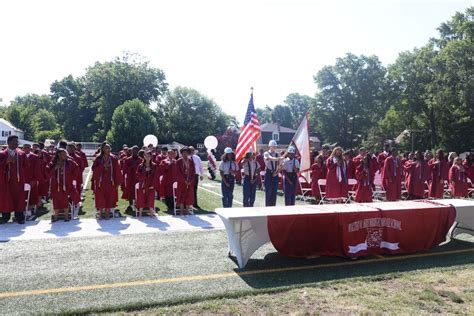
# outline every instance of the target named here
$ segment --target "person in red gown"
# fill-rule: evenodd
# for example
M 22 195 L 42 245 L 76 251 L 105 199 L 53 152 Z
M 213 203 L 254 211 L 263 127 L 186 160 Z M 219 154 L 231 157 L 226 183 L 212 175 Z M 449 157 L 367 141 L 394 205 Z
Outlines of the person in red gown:
M 448 181 L 449 168 L 446 160 L 444 154 L 443 150 L 439 149 L 436 153 L 436 158 L 432 158 L 428 163 L 428 166 L 430 170 L 429 193 L 429 198 L 443 199 L 444 193 L 445 181 Z
M 177 180 L 177 203 L 180 207 L 180 215 L 188 215 L 191 208 L 194 202 L 194 184 L 195 168 L 193 160 L 190 157 L 190 149 L 187 147 L 185 147 L 180 150 L 182 156 L 177 162 L 177 170 L 176 174 Z
M 401 186 L 403 174 L 403 165 L 401 160 L 398 154 L 398 149 L 394 148 L 391 151 L 391 155 L 387 157 L 383 165 L 381 173 L 383 187 L 386 192 L 386 201 L 396 201 L 401 199 Z
M 406 174 L 406 185 L 408 193 L 408 199 L 423 199 L 424 197 L 426 184 L 425 184 L 429 176 L 429 171 L 427 163 L 424 161 L 422 151 L 416 151 L 415 156 L 413 161 L 408 161 L 404 167 Z
M 459 156 L 454 159 L 454 163 L 449 172 L 449 182 L 453 198 L 463 198 L 468 197 L 468 186 L 466 170 L 462 164 L 462 160 Z
M 385 143 L 384 146 L 384 151 L 378 154 L 377 159 L 379 170 L 382 170 L 384 163 L 386 159 L 390 154 L 391 150 L 391 146 L 390 143 Z
M 86 154 L 82 151 L 82 145 L 83 144 L 79 143 L 77 144 L 76 145 L 76 154 L 77 154 L 81 157 L 82 161 L 82 169 L 83 167 L 82 173 L 88 166 L 88 162 Z M 80 193 L 84 192 L 83 184 L 81 181 Z
M 347 167 L 347 175 L 348 179 L 356 179 L 356 167 L 354 163 L 353 162 L 352 151 L 350 150 L 348 150 L 343 153 L 344 162 L 345 160 Z
M 125 178 L 125 190 L 123 191 L 122 198 L 129 201 L 129 205 L 126 211 L 130 212 L 134 209 L 132 209 L 133 202 L 135 199 L 135 185 L 138 180 L 136 176 L 136 170 L 141 163 L 143 159 L 139 157 L 139 148 L 136 146 L 132 146 L 132 155 L 126 159 L 123 163 L 123 174 Z
M 85 169 L 84 163 L 82 158 L 80 154 L 76 150 L 76 145 L 71 142 L 67 144 L 67 151 L 69 158 L 75 162 L 79 167 L 75 181 L 73 184 L 74 189 L 72 194 L 71 192 L 71 198 L 73 202 L 74 206 L 73 218 L 75 219 L 78 217 L 80 206 L 82 189 L 83 177 L 83 173 Z
M 44 198 L 48 197 L 49 193 L 50 180 L 47 173 L 47 167 L 49 163 L 48 159 L 45 155 L 43 150 L 38 149 L 33 152 L 39 157 L 40 165 L 39 170 L 40 168 L 40 170 L 38 182 L 38 193 L 40 197 Z M 41 199 L 41 204 L 43 204 L 47 201 Z
M 141 218 L 144 209 L 148 209 L 151 216 L 156 216 L 154 204 L 156 187 L 158 187 L 158 169 L 153 159 L 152 153 L 150 150 L 146 150 L 144 154 L 144 158 L 143 162 L 139 165 L 137 169 L 138 187 L 136 194 L 136 207 L 138 210 L 139 215 Z
M 167 212 L 172 213 L 174 209 L 173 184 L 177 181 L 176 176 L 176 158 L 178 153 L 176 149 L 169 150 L 168 157 L 160 162 L 159 169 L 159 174 L 163 177 L 160 182 L 160 198 L 163 200 L 167 207 Z
M 18 148 L 19 142 L 18 136 L 14 135 L 10 135 L 7 139 L 7 148 L 0 152 L 0 168 L 5 174 L 6 179 L 4 181 L 6 185 L 0 187 L 5 200 L 2 204 L 4 209 L 0 209 L 2 213 L 2 217 L 0 224 L 7 223 L 11 217 L 11 212 L 14 212 L 15 216 L 16 222 L 23 225 L 25 221 L 24 215 L 25 207 L 26 207 L 24 185 L 26 181 L 28 165 L 28 162 L 25 153 Z
M 455 152 L 450 152 L 448 156 L 448 165 L 450 169 L 454 164 L 454 161 L 456 157 L 458 157 L 457 153 Z
M 101 150 L 99 156 L 96 157 L 93 163 L 92 168 L 94 183 L 94 194 L 95 206 L 99 211 L 99 218 L 109 218 L 111 212 L 114 212 L 118 199 L 118 188 L 121 182 L 121 175 L 118 160 L 111 152 L 111 145 L 105 142 L 101 144 Z
M 326 181 L 326 198 L 332 199 L 336 202 L 341 202 L 345 200 L 348 196 L 347 167 L 346 163 L 343 158 L 342 151 L 342 147 L 335 147 L 330 155 L 326 161 L 327 172 Z
M 28 167 L 25 174 L 26 176 L 25 181 L 30 184 L 30 195 L 28 203 L 28 210 L 26 210 L 27 215 L 26 220 L 34 220 L 35 216 L 40 200 L 39 199 L 39 185 L 40 171 L 41 165 L 40 160 L 38 156 L 32 152 L 30 144 L 23 144 L 23 150 L 26 156 L 28 163 Z
M 51 180 L 51 194 L 54 213 L 51 219 L 52 222 L 57 221 L 59 213 L 62 209 L 64 212 L 64 221 L 70 221 L 69 206 L 69 201 L 75 194 L 75 190 L 73 183 L 77 177 L 80 171 L 78 166 L 72 159 L 68 159 L 67 151 L 60 147 L 56 152 L 52 161 L 47 168 L 49 176 Z
M 156 149 L 156 156 L 154 156 L 153 160 L 152 160 L 155 164 L 157 168 L 157 181 L 155 188 L 156 195 L 157 199 L 161 199 L 161 194 L 160 187 L 161 187 L 160 183 L 162 174 L 160 173 L 161 171 L 159 167 L 162 161 L 168 158 L 168 149 L 166 146 L 162 147 L 158 146 Z
M 319 201 L 321 198 L 321 196 L 318 184 L 318 180 L 321 179 L 326 179 L 326 172 L 327 170 L 322 155 L 317 155 L 314 160 L 314 162 L 311 167 L 311 191 L 314 198 Z
M 465 167 L 467 177 L 470 179 L 472 185 L 474 182 L 474 153 L 469 153 L 463 162 L 464 169 Z
M 355 202 L 361 203 L 364 202 L 372 202 L 372 185 L 374 177 L 376 170 L 373 166 L 371 162 L 371 155 L 367 154 L 357 168 L 356 173 L 357 184 L 355 192 Z

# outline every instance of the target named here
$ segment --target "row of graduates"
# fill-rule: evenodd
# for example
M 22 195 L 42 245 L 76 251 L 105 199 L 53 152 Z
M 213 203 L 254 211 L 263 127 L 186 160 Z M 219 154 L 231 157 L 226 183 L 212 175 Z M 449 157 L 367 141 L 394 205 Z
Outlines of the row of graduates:
M 174 193 L 176 197 L 176 204 L 180 206 L 181 215 L 188 215 L 194 203 L 195 176 L 196 172 L 190 148 L 185 147 L 180 150 L 181 158 L 177 149 L 170 150 L 166 147 L 156 149 L 152 146 L 140 150 L 136 145 L 130 148 L 126 147 L 116 156 L 112 154 L 110 144 L 104 141 L 101 145 L 94 158 L 92 169 L 93 174 L 91 186 L 94 193 L 95 207 L 99 212 L 100 218 L 105 217 L 107 220 L 117 205 L 118 199 L 118 187 L 122 190 L 121 198 L 129 201 L 130 210 L 134 202 L 140 216 L 146 209 L 153 217 L 155 213 L 154 203 L 157 196 L 164 201 L 169 211 L 174 210 Z M 173 187 L 176 182 L 176 188 Z
M 348 179 L 356 179 L 355 196 L 355 202 L 371 202 L 374 188 L 374 178 L 380 175 L 382 188 L 386 193 L 386 201 L 396 201 L 401 199 L 403 184 L 408 194 L 408 199 L 422 199 L 427 197 L 439 199 L 444 198 L 445 186 L 447 182 L 452 197 L 468 197 L 469 181 L 474 182 L 474 155 L 468 155 L 464 161 L 454 153 L 450 153 L 449 157 L 445 155 L 443 150 L 439 149 L 434 157 L 428 152 L 424 153 L 419 151 L 400 156 L 397 149 L 386 146 L 384 151 L 378 154 L 373 154 L 361 147 L 356 156 L 350 151 L 343 152 L 342 148 L 336 147 L 331 152 L 326 149 L 314 158 L 314 162 L 311 167 L 311 173 L 312 192 L 316 199 L 321 199 L 318 183 L 319 179 L 326 179 L 325 193 L 327 199 L 342 200 L 348 197 L 348 190 L 354 190 L 348 184 Z M 425 189 L 429 189 L 426 197 Z
M 33 144 L 24 144 L 20 150 L 18 136 L 10 135 L 7 140 L 7 147 L 0 151 L 0 211 L 2 215 L 1 224 L 9 221 L 14 212 L 16 223 L 23 224 L 27 220 L 33 220 L 39 207 L 52 197 L 54 213 L 52 220 L 56 220 L 60 210 L 65 210 L 65 221 L 73 217 L 77 217 L 81 201 L 82 181 L 83 170 L 88 166 L 86 155 L 82 151 L 82 146 L 72 143 L 68 144 L 64 141 L 59 142 L 59 148 L 55 150 L 54 146 L 46 148 L 43 143 Z M 68 214 L 71 204 L 75 214 Z M 25 191 L 26 183 L 30 189 Z

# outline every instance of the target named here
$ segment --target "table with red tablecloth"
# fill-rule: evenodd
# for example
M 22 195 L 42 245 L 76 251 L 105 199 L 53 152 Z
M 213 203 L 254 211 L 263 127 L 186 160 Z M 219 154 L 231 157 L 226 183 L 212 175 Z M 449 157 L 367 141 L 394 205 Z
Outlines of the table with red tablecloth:
M 277 251 L 288 256 L 299 257 L 328 256 L 357 257 L 375 254 L 390 254 L 411 253 L 428 250 L 446 240 L 446 236 L 461 214 L 464 224 L 474 217 L 474 201 L 460 200 L 451 200 L 380 202 L 356 204 L 307 205 L 221 209 L 215 210 L 223 221 L 228 235 L 229 253 L 237 258 L 239 267 L 244 267 L 253 253 L 265 243 L 271 242 Z M 463 225 L 474 229 L 474 222 Z

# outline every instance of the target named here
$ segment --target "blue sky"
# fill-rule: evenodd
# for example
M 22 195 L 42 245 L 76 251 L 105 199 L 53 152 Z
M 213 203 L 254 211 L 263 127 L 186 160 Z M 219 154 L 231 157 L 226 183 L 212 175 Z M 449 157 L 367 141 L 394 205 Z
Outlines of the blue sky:
M 313 96 L 317 90 L 312 77 L 322 66 L 334 63 L 336 58 L 351 52 L 355 54 L 378 55 L 385 66 L 392 63 L 400 52 L 420 47 L 437 34 L 436 28 L 458 11 L 464 11 L 473 1 L 325 1 L 307 0 L 241 1 L 179 0 L 169 1 L 147 0 L 126 1 L 122 0 L 67 0 L 17 0 L 0 2 L 0 97 L 6 105 L 17 95 L 29 93 L 47 93 L 52 82 L 70 74 L 77 76 L 84 74 L 85 68 L 97 61 L 106 61 L 127 51 L 138 53 L 150 60 L 151 64 L 164 70 L 171 87 L 180 85 L 194 88 L 215 100 L 226 112 L 242 120 L 247 106 L 251 85 L 254 89 L 256 107 L 280 105 L 289 93 L 296 92 Z

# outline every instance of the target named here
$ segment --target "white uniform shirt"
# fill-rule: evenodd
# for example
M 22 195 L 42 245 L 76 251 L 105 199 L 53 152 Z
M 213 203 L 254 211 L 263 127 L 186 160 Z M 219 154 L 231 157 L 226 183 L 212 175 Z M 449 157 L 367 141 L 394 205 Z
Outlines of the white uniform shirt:
M 204 173 L 204 171 L 202 165 L 202 161 L 198 155 L 193 155 L 192 157 L 195 167 L 195 171 L 196 175 L 202 176 Z
M 246 160 L 242 163 L 245 175 L 248 176 L 252 175 L 253 178 L 257 177 L 256 176 L 256 172 L 259 165 L 255 159 L 251 159 L 253 160 Z
M 219 170 L 223 172 L 224 175 L 229 175 L 230 173 L 230 171 L 239 171 L 237 163 L 234 161 L 230 161 L 230 160 L 228 161 L 221 161 L 219 168 Z
M 280 154 L 276 152 L 266 151 L 264 154 L 265 163 L 266 169 L 268 169 L 272 171 L 272 172 L 276 170 L 279 162 L 277 161 L 272 161 L 267 159 L 267 158 L 272 157 L 280 157 Z
M 283 170 L 284 170 L 289 173 L 290 173 L 294 172 L 294 168 L 295 166 L 298 170 L 300 168 L 300 164 L 298 160 L 299 159 L 293 158 L 295 159 L 285 158 L 284 161 L 283 166 Z

